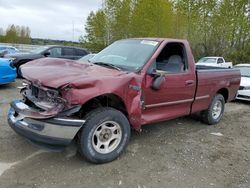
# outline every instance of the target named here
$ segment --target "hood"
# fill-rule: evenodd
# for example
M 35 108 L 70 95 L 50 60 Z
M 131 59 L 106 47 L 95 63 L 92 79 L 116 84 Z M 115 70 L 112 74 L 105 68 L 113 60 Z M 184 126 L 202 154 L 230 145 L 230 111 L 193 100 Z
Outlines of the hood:
M 74 81 L 85 80 L 85 81 L 92 80 L 102 80 L 108 77 L 109 78 L 125 74 L 127 72 L 119 71 L 114 69 L 106 68 L 101 66 L 88 63 L 79 63 L 76 61 L 64 59 L 50 58 L 43 58 L 41 59 L 33 60 L 21 66 L 21 72 L 23 77 L 37 85 L 41 85 L 53 88 L 58 88 L 66 85 Z
M 243 87 L 250 86 L 250 77 L 241 77 L 241 81 L 240 86 L 245 86 Z

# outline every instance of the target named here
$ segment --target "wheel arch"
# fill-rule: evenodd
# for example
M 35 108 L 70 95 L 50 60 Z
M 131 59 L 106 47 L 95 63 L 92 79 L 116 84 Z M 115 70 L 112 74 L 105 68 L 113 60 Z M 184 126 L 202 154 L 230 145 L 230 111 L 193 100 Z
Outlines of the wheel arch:
M 227 88 L 222 88 L 216 92 L 218 93 L 216 94 L 221 94 L 224 98 L 225 102 L 229 101 L 228 100 L 229 94 L 229 92 Z
M 128 113 L 126 105 L 123 99 L 119 96 L 115 94 L 111 93 L 108 93 L 93 97 L 83 104 L 80 110 L 80 117 L 84 117 L 87 113 L 99 107 L 111 107 L 120 111 L 127 117 L 128 117 Z

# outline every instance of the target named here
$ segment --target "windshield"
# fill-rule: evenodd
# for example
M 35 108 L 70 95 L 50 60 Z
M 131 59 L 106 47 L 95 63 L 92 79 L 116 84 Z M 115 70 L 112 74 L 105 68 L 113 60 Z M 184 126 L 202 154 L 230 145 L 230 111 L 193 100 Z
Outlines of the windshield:
M 43 46 L 39 47 L 30 51 L 33 53 L 38 54 L 42 52 L 47 49 L 48 49 L 48 46 Z
M 250 77 L 250 67 L 242 66 L 243 67 L 239 66 L 236 66 L 236 68 L 239 68 L 241 72 L 241 76 L 248 77 Z
M 115 42 L 97 54 L 92 58 L 90 60 L 91 62 L 96 63 L 100 62 L 114 65 L 122 69 L 128 70 L 131 71 L 136 71 L 140 69 L 146 62 L 148 59 L 152 54 L 156 48 L 158 44 L 158 42 L 157 41 L 147 40 L 142 40 L 131 39 L 127 40 L 123 40 Z
M 217 62 L 217 58 L 211 58 L 203 57 L 205 58 L 201 58 L 198 62 L 199 63 L 217 63 L 216 60 Z

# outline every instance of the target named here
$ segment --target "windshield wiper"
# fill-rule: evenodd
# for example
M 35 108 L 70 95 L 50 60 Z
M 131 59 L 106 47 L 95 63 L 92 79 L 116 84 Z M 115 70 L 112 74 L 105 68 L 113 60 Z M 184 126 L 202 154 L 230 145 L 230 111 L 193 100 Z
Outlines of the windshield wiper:
M 94 64 L 104 66 L 110 67 L 117 70 L 122 71 L 120 70 L 122 69 L 117 66 L 113 64 L 102 62 L 91 62 Z

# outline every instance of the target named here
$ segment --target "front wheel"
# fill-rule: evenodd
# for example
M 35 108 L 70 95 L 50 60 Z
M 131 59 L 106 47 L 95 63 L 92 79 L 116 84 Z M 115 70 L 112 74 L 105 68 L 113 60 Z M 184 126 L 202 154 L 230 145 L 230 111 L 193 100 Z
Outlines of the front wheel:
M 78 144 L 80 153 L 89 161 L 95 163 L 104 163 L 112 161 L 118 157 L 125 149 L 128 144 L 131 132 L 129 123 L 125 115 L 119 111 L 115 109 L 107 107 L 103 107 L 94 110 L 86 116 L 86 122 L 83 127 L 79 135 Z
M 202 118 L 203 122 L 207 123 L 209 125 L 213 125 L 218 123 L 222 117 L 224 112 L 225 101 L 224 97 L 220 94 L 216 94 L 211 103 L 209 106 L 209 108 L 201 113 Z

